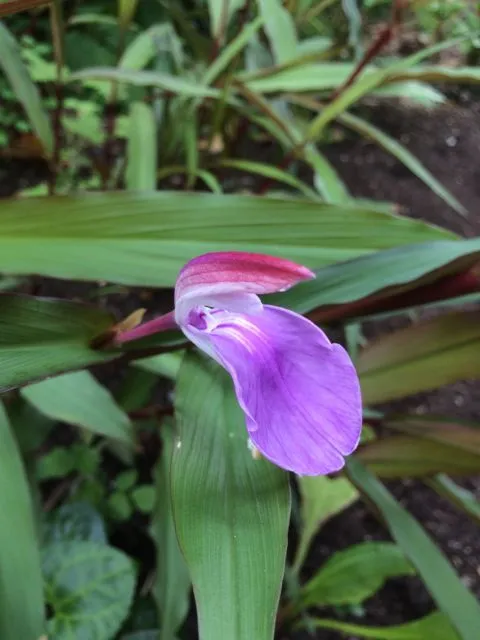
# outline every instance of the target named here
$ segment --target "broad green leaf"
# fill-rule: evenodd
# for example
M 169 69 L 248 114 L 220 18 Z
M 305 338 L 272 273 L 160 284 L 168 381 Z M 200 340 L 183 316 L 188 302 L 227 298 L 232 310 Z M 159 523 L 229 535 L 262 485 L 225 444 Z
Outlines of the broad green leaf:
M 87 371 L 77 371 L 39 382 L 22 389 L 21 393 L 36 409 L 53 419 L 81 427 L 95 434 L 109 437 L 131 445 L 132 441 L 132 425 L 127 415 L 118 407 L 109 391 L 104 387 Z
M 38 544 L 33 515 L 33 507 L 27 479 L 19 451 L 4 409 L 0 403 L 0 510 L 2 517 L 0 524 L 0 634 L 1 640 L 37 639 L 42 635 L 44 624 L 43 588 Z
M 430 476 L 437 473 L 448 473 L 454 475 L 469 476 L 480 472 L 480 457 L 478 453 L 469 451 L 447 444 L 406 435 L 395 435 L 370 442 L 359 450 L 356 456 L 373 472 L 378 476 L 384 478 L 419 477 Z
M 0 239 L 0 272 L 21 274 L 37 273 L 54 277 L 101 280 L 144 286 L 172 286 L 180 269 L 187 260 L 207 251 L 241 250 L 261 252 L 292 259 L 314 268 L 404 244 L 452 238 L 452 234 L 419 221 L 386 214 L 366 205 L 332 205 L 288 198 L 284 199 L 174 192 L 128 193 L 123 192 L 66 197 L 33 198 L 3 201 L 0 216 L 2 232 Z
M 359 133 L 363 136 L 372 140 L 381 147 L 400 161 L 431 189 L 435 193 L 454 209 L 460 213 L 465 214 L 467 210 L 461 204 L 431 173 L 409 150 L 396 140 L 364 119 L 345 112 L 339 118 L 339 122 Z
M 373 340 L 358 356 L 356 364 L 361 382 L 363 399 L 366 404 L 379 403 L 435 388 L 467 378 L 480 377 L 480 313 L 476 311 L 451 313 L 415 324 L 407 328 Z
M 128 557 L 116 549 L 90 541 L 76 541 L 54 542 L 43 550 L 43 569 L 45 581 L 45 596 L 54 613 L 47 625 L 48 636 L 58 640 L 111 640 L 119 630 L 129 611 L 135 589 L 135 573 L 133 564 Z
M 331 517 L 342 511 L 354 502 L 358 497 L 358 493 L 354 486 L 345 478 L 339 478 L 331 479 L 325 476 L 304 476 L 297 479 L 301 495 L 301 508 L 302 528 L 293 566 L 294 571 L 299 572 L 304 561 L 313 538 L 318 532 L 323 524 Z
M 388 299 L 431 283 L 453 274 L 464 272 L 476 264 L 480 259 L 480 238 L 474 238 L 469 240 L 440 242 L 409 245 L 382 251 L 345 262 L 328 266 L 317 270 L 315 280 L 300 284 L 286 293 L 273 295 L 269 299 L 282 306 L 286 306 L 302 313 L 311 312 L 313 309 L 359 301 L 375 294 L 375 299 L 383 298 L 388 306 Z M 362 307 L 357 304 L 356 311 L 357 316 L 362 314 Z M 447 288 L 444 293 L 448 297 L 453 293 Z M 423 304 L 421 295 L 416 304 Z M 368 310 L 368 299 L 364 302 Z M 410 306 L 416 303 L 412 299 Z
M 0 298 L 0 388 L 4 389 L 24 384 L 31 381 L 71 369 L 83 368 L 92 364 L 107 361 L 115 357 L 110 353 L 94 351 L 89 347 L 89 342 L 96 336 L 107 330 L 113 323 L 113 318 L 108 314 L 98 309 L 77 303 L 43 298 L 36 298 L 19 295 L 3 294 Z
M 172 380 L 176 380 L 185 352 L 182 350 L 177 352 L 168 353 L 141 359 L 134 361 L 135 366 L 150 372 L 163 376 Z
M 236 401 L 231 380 L 219 366 L 193 352 L 187 355 L 182 365 L 176 391 L 176 411 L 179 428 L 179 439 L 175 444 L 172 465 L 172 499 L 177 533 L 193 584 L 199 621 L 200 637 L 210 640 L 272 640 L 275 627 L 276 613 L 284 569 L 290 506 L 288 475 L 265 460 L 254 460 L 248 446 L 244 417 Z
M 343 551 L 337 551 L 308 583 L 302 587 L 299 598 L 302 607 L 315 606 L 326 606 L 348 604 L 359 604 L 373 595 L 384 583 L 388 578 L 414 574 L 414 569 L 397 545 L 386 542 L 365 542 L 352 546 Z
M 461 640 L 476 640 L 480 626 L 480 606 L 473 595 L 462 582 L 444 555 L 415 519 L 402 507 L 375 476 L 370 473 L 358 460 L 352 457 L 347 462 L 348 475 L 357 488 L 374 504 L 387 524 L 393 537 L 416 568 L 435 602 L 459 633 Z
M 24 108 L 29 120 L 36 135 L 41 142 L 46 156 L 52 156 L 54 143 L 52 129 L 49 118 L 44 108 L 39 91 L 30 76 L 21 57 L 20 48 L 13 36 L 3 23 L 0 23 L 0 67 L 7 77 L 17 98 Z
M 103 67 L 91 67 L 74 73 L 68 78 L 69 82 L 91 80 L 102 80 L 110 82 L 115 81 L 121 83 L 131 84 L 135 86 L 148 86 L 157 87 L 173 93 L 189 97 L 217 97 L 221 94 L 218 90 L 204 86 L 200 83 L 182 77 L 159 72 L 151 71 L 134 70 L 125 68 Z
M 288 10 L 283 5 L 282 0 L 258 0 L 259 8 L 265 23 L 265 28 L 276 63 L 280 65 L 294 59 L 297 53 L 297 40 L 296 29 L 294 21 Z
M 129 130 L 127 153 L 126 183 L 129 190 L 155 190 L 156 186 L 157 154 L 157 133 L 154 115 L 151 107 L 143 102 L 133 102 L 130 107 Z
M 64 504 L 47 516 L 42 529 L 42 544 L 44 547 L 58 542 L 77 541 L 89 541 L 101 544 L 107 544 L 107 538 L 104 521 L 100 515 L 90 504 L 82 502 L 76 502 L 69 504 Z
M 452 502 L 456 507 L 461 509 L 473 519 L 480 524 L 480 504 L 475 495 L 470 491 L 460 486 L 443 474 L 439 474 L 427 482 L 438 493 Z
M 322 629 L 326 629 L 338 631 L 349 637 L 353 636 L 375 640 L 425 640 L 429 638 L 437 640 L 458 640 L 458 636 L 446 616 L 438 612 L 434 612 L 421 619 L 396 626 L 388 627 L 371 627 L 334 620 L 322 619 L 316 619 L 312 621 L 315 628 Z
M 161 456 L 156 469 L 156 503 L 150 533 L 155 544 L 156 552 L 156 577 L 154 587 L 154 595 L 159 613 L 160 637 L 165 640 L 172 640 L 188 613 L 191 582 L 188 570 L 178 544 L 172 510 L 170 484 L 170 467 L 174 443 L 173 425 L 163 423 L 161 432 L 163 445 Z
M 164 54 L 168 51 L 176 34 L 170 23 L 164 23 L 155 25 L 143 31 L 127 46 L 120 59 L 118 66 L 122 68 L 131 69 L 142 69 L 149 64 L 154 57 Z

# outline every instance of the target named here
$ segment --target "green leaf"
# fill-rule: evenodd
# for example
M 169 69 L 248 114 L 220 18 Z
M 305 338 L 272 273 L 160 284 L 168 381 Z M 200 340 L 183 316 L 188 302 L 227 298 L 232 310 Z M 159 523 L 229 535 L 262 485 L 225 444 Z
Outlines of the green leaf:
M 160 638 L 167 640 L 172 640 L 188 614 L 191 582 L 188 570 L 178 544 L 173 517 L 170 484 L 170 467 L 174 442 L 172 424 L 163 422 L 161 433 L 163 446 L 161 456 L 156 469 L 156 500 L 150 533 L 156 547 L 156 576 L 154 588 L 154 595 L 158 610 L 161 629 Z
M 480 472 L 480 458 L 479 453 L 466 451 L 453 445 L 406 435 L 395 435 L 370 442 L 358 451 L 357 456 L 370 470 L 381 478 L 424 477 L 443 472 L 454 475 L 467 476 Z
M 76 502 L 75 503 L 67 504 L 61 506 L 47 516 L 46 520 L 43 524 L 42 535 L 42 543 L 44 547 L 58 542 L 77 541 L 89 541 L 103 544 L 107 544 L 107 537 L 103 520 L 99 513 L 89 503 Z
M 136 11 L 139 0 L 117 0 L 118 8 L 118 17 L 120 26 L 125 29 L 131 22 Z
M 0 65 L 7 77 L 19 101 L 23 106 L 34 131 L 40 141 L 47 156 L 52 156 L 54 144 L 52 130 L 49 118 L 43 106 L 40 94 L 36 86 L 32 80 L 22 59 L 20 49 L 15 39 L 5 25 L 0 22 Z
M 265 22 L 265 28 L 274 56 L 275 62 L 280 65 L 293 59 L 297 54 L 297 38 L 295 24 L 293 19 L 288 10 L 283 7 L 281 0 L 258 0 L 260 12 Z
M 387 542 L 365 542 L 352 546 L 345 550 L 336 552 L 317 573 L 301 590 L 299 599 L 302 607 L 315 606 L 324 606 L 350 604 L 359 604 L 373 595 L 384 583 L 388 578 L 413 574 L 414 570 L 398 546 Z
M 312 168 L 314 172 L 314 183 L 317 190 L 322 196 L 326 202 L 339 204 L 348 202 L 350 198 L 348 191 L 345 185 L 335 169 L 324 155 L 312 144 L 306 146 L 304 153 L 305 159 Z
M 480 376 L 480 359 L 478 355 L 480 347 L 480 312 L 474 311 L 452 313 L 419 323 L 402 330 L 380 337 L 373 341 L 359 354 L 356 364 L 361 382 L 363 399 L 366 404 L 379 403 L 435 388 L 467 378 L 475 378 Z
M 110 495 L 107 502 L 108 510 L 110 517 L 115 520 L 122 521 L 127 520 L 133 515 L 133 507 L 130 500 L 124 492 L 116 491 Z
M 470 424 L 451 419 L 434 416 L 408 416 L 397 415 L 382 422 L 387 428 L 438 443 L 445 444 L 458 449 L 459 456 L 461 451 L 480 455 L 480 430 L 478 424 Z
M 339 122 L 359 133 L 363 136 L 372 140 L 381 147 L 400 161 L 421 180 L 435 193 L 454 209 L 460 213 L 465 214 L 466 210 L 461 204 L 431 173 L 410 151 L 399 142 L 367 121 L 346 112 L 339 116 Z
M 182 350 L 176 352 L 161 354 L 157 356 L 136 360 L 133 364 L 138 367 L 147 371 L 163 376 L 172 380 L 176 380 L 185 352 Z
M 150 513 L 153 509 L 155 501 L 155 489 L 150 485 L 142 485 L 135 488 L 131 493 L 131 498 L 136 508 L 140 511 L 144 513 Z
M 374 504 L 387 524 L 393 537 L 413 564 L 439 608 L 449 619 L 458 632 L 462 640 L 476 640 L 480 626 L 480 606 L 473 595 L 462 582 L 446 558 L 414 518 L 401 506 L 381 483 L 356 458 L 350 458 L 347 462 L 348 475 L 357 488 Z
M 157 135 L 155 119 L 152 109 L 149 105 L 141 102 L 133 102 L 130 107 L 129 132 L 127 151 L 127 159 L 126 180 L 127 188 L 131 190 L 155 190 L 156 186 L 157 154 Z
M 47 602 L 53 608 L 54 616 L 47 622 L 48 635 L 57 640 L 111 640 L 120 628 L 128 613 L 132 600 L 135 584 L 135 574 L 133 565 L 129 558 L 116 549 L 89 541 L 54 542 L 43 551 L 43 566 Z
M 438 242 L 401 246 L 338 264 L 334 264 L 317 270 L 315 280 L 300 284 L 286 293 L 272 295 L 269 300 L 302 313 L 306 313 L 318 308 L 361 300 L 375 294 L 375 299 L 387 299 L 431 283 L 449 275 L 464 272 L 477 263 L 480 258 L 480 238 L 474 238 L 469 240 Z M 357 315 L 361 314 L 362 310 L 358 308 Z M 447 291 L 447 296 L 452 294 Z
M 145 71 L 111 67 L 92 67 L 73 73 L 68 79 L 69 82 L 90 80 L 96 80 L 131 84 L 135 86 L 148 86 L 157 87 L 166 91 L 189 97 L 218 97 L 222 94 L 218 90 L 205 86 L 200 83 L 182 77 L 154 71 Z
M 457 507 L 461 509 L 475 521 L 480 524 L 480 504 L 475 495 L 470 491 L 458 485 L 447 476 L 440 474 L 428 481 L 428 484 L 440 495 L 448 499 Z
M 210 640 L 272 640 L 277 609 L 284 568 L 290 507 L 288 475 L 265 460 L 254 460 L 248 447 L 244 416 L 236 402 L 230 378 L 216 364 L 195 353 L 188 353 L 182 365 L 176 391 L 176 412 L 179 425 L 179 438 L 175 445 L 172 463 L 172 498 L 177 535 L 193 582 L 199 622 L 200 637 Z
M 448 618 L 440 612 L 434 612 L 421 619 L 396 626 L 388 627 L 371 627 L 343 622 L 334 620 L 322 619 L 316 619 L 312 621 L 315 628 L 335 630 L 349 636 L 357 636 L 374 640 L 426 640 L 428 637 L 436 640 L 458 640 L 458 636 L 450 624 Z
M 383 213 L 371 206 L 342 204 L 332 205 L 288 198 L 284 199 L 226 195 L 175 193 L 164 192 L 128 193 L 124 192 L 3 201 L 1 214 L 2 232 L 0 239 L 0 272 L 21 274 L 37 273 L 53 277 L 104 280 L 142 286 L 173 286 L 179 271 L 186 261 L 203 252 L 233 250 L 257 251 L 292 259 L 309 266 L 316 267 L 408 243 L 452 238 L 452 234 L 421 222 Z
M 110 315 L 98 309 L 77 303 L 43 298 L 36 298 L 10 294 L 3 294 L 0 298 L 0 389 L 17 386 L 36 379 L 71 369 L 80 368 L 96 363 L 108 361 L 115 355 L 90 349 L 89 343 L 92 339 L 112 326 L 114 321 Z
M 139 33 L 125 49 L 119 61 L 118 67 L 132 69 L 142 69 L 148 65 L 152 59 L 166 53 L 173 47 L 176 36 L 175 32 L 170 23 L 162 23 L 154 25 L 147 29 Z
M 243 0 L 208 0 L 210 23 L 210 33 L 215 40 L 223 40 L 222 35 L 226 30 L 230 21 L 234 14 L 243 4 Z
M 354 486 L 345 478 L 330 479 L 324 476 L 304 476 L 297 479 L 301 495 L 301 506 L 302 526 L 298 545 L 293 565 L 293 569 L 298 573 L 304 561 L 313 537 L 317 534 L 323 524 L 331 517 L 341 512 L 355 501 L 358 497 L 358 493 Z
M 33 507 L 27 479 L 21 458 L 3 406 L 0 403 L 0 511 L 2 518 L 0 525 L 0 634 L 1 640 L 37 639 L 42 635 L 44 624 L 44 614 L 43 591 L 39 551 L 33 515 Z
M 47 416 L 56 420 L 79 426 L 95 434 L 110 437 L 130 445 L 132 444 L 132 425 L 127 415 L 118 407 L 109 391 L 104 387 L 87 371 L 81 371 L 58 376 L 29 386 L 21 390 L 22 395 L 36 408 Z

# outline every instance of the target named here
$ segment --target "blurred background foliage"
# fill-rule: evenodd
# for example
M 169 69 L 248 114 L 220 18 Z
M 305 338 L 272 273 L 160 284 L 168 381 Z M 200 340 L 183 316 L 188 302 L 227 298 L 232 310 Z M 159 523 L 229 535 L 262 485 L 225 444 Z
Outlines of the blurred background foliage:
M 377 122 L 378 111 L 412 110 L 422 119 L 450 106 L 453 93 L 466 86 L 475 97 L 479 81 L 480 15 L 478 4 L 467 0 L 181 0 L 7 0 L 0 3 L 0 190 L 5 197 L 0 203 L 0 386 L 3 392 L 0 416 L 0 637 L 4 640 L 154 640 L 267 640 L 273 638 L 376 638 L 380 640 L 478 640 L 480 608 L 468 580 L 457 572 L 432 536 L 395 495 L 422 484 L 478 525 L 480 509 L 472 480 L 480 471 L 480 420 L 464 420 L 455 409 L 430 412 L 428 402 L 417 410 L 405 398 L 480 376 L 480 238 L 456 233 L 479 214 L 444 185 L 404 141 Z M 203 252 L 227 249 L 264 252 L 296 260 L 316 270 L 317 279 L 269 299 L 310 317 L 347 346 L 359 372 L 365 406 L 362 444 L 337 477 L 293 478 L 266 462 L 251 459 L 242 417 L 225 374 L 191 350 L 175 331 L 129 344 L 124 350 L 105 348 L 121 321 L 141 306 L 154 315 L 170 309 L 176 275 L 185 261 Z M 383 150 L 449 207 L 452 226 L 426 215 L 414 220 L 394 202 L 355 197 L 331 159 L 328 149 L 360 139 Z M 395 600 L 412 587 L 425 603 L 396 617 Z M 360 515 L 372 531 L 344 542 L 339 517 L 353 533 Z M 374 615 L 377 592 L 386 593 L 386 615 Z M 339 539 L 325 547 L 328 526 Z

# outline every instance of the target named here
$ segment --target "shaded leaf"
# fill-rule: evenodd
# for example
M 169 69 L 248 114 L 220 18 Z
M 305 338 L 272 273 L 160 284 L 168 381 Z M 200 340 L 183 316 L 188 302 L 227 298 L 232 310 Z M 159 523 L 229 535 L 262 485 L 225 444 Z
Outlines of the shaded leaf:
M 480 345 L 480 315 L 478 311 L 452 313 L 413 325 L 395 333 L 380 337 L 373 341 L 359 354 L 356 364 L 360 376 L 363 396 L 365 403 L 378 403 L 435 388 L 467 378 L 474 378 L 480 376 L 480 360 L 478 356 Z
M 33 507 L 27 479 L 21 458 L 3 406 L 0 403 L 0 508 L 3 515 L 0 525 L 0 634 L 1 640 L 37 639 L 42 635 L 44 624 L 44 613 L 43 590 L 39 551 L 33 515 Z
M 376 507 L 389 528 L 392 536 L 415 567 L 440 610 L 446 615 L 459 634 L 462 640 L 475 640 L 480 626 L 480 606 L 473 595 L 462 582 L 442 552 L 418 523 L 395 499 L 375 476 L 368 471 L 358 459 L 350 458 L 347 462 L 348 476 L 357 487 Z
M 322 525 L 330 518 L 349 506 L 358 498 L 358 493 L 354 486 L 345 478 L 338 478 L 332 479 L 325 476 L 300 476 L 297 480 L 301 495 L 301 505 L 302 527 L 293 567 L 294 571 L 299 571 L 304 561 L 313 537 L 317 534 Z
M 177 535 L 189 569 L 194 588 L 201 637 L 216 640 L 252 638 L 256 640 L 271 640 L 274 632 L 276 613 L 284 569 L 290 506 L 287 474 L 264 460 L 254 460 L 248 448 L 244 417 L 236 401 L 230 379 L 217 365 L 195 353 L 188 353 L 182 365 L 176 390 L 176 409 L 179 426 L 179 439 L 174 449 L 172 464 L 172 498 Z
M 188 613 L 191 582 L 188 570 L 178 544 L 173 517 L 170 486 L 170 467 L 172 455 L 174 434 L 172 425 L 163 423 L 161 432 L 163 445 L 161 456 L 156 471 L 156 501 L 152 524 L 150 532 L 156 546 L 156 576 L 154 588 L 154 595 L 158 608 L 161 632 L 160 637 L 166 640 L 172 640 Z
M 428 481 L 428 484 L 440 495 L 448 499 L 458 508 L 462 510 L 473 519 L 480 524 L 480 504 L 475 495 L 470 491 L 458 485 L 444 474 L 439 474 Z
M 414 569 L 397 545 L 385 542 L 365 542 L 351 546 L 343 551 L 337 551 L 302 589 L 300 595 L 301 607 L 351 604 L 359 604 L 373 595 L 384 583 L 388 578 L 414 574 Z
M 30 76 L 21 56 L 20 49 L 13 36 L 4 24 L 0 23 L 0 65 L 7 77 L 17 98 L 25 110 L 34 131 L 43 146 L 44 151 L 47 156 L 51 156 L 54 146 L 52 129 L 49 118 L 44 108 L 39 91 Z
M 441 472 L 456 475 L 466 476 L 478 473 L 480 469 L 480 457 L 478 453 L 466 451 L 444 443 L 426 440 L 406 435 L 396 435 L 370 442 L 357 452 L 357 456 L 372 472 L 383 478 L 416 477 L 430 476 Z
M 105 312 L 88 306 L 72 302 L 7 294 L 0 296 L 0 388 L 7 388 L 17 386 L 44 376 L 53 375 L 66 370 L 85 367 L 95 363 L 108 361 L 115 356 L 111 353 L 90 350 L 89 343 L 94 337 L 108 329 L 113 323 L 113 318 Z
M 61 506 L 48 515 L 42 529 L 42 543 L 44 547 L 57 542 L 76 541 L 89 541 L 103 544 L 107 544 L 107 539 L 104 522 L 101 516 L 90 504 L 82 502 L 74 502 L 76 503 L 66 504 Z
M 371 627 L 343 622 L 335 620 L 321 619 L 314 619 L 313 624 L 316 628 L 336 630 L 350 637 L 353 635 L 362 638 L 367 638 L 375 640 L 425 640 L 432 637 L 436 640 L 458 640 L 458 636 L 446 616 L 438 612 L 434 612 L 418 620 L 396 626 L 388 627 Z
M 388 428 L 431 441 L 442 443 L 466 452 L 480 455 L 480 430 L 477 425 L 471 425 L 451 419 L 433 416 L 403 416 L 399 415 L 388 419 L 382 423 Z
M 285 293 L 270 296 L 269 300 L 303 313 L 318 309 L 351 303 L 364 302 L 342 309 L 338 308 L 326 309 L 322 315 L 328 317 L 329 312 L 344 317 L 359 315 L 365 310 L 372 308 L 369 298 L 373 301 L 392 299 L 408 292 L 433 283 L 449 276 L 466 271 L 480 260 L 480 239 L 476 238 L 470 240 L 438 242 L 410 245 L 390 249 L 345 262 L 327 266 L 316 271 L 317 279 L 302 283 Z M 446 297 L 454 295 L 454 288 L 446 286 L 443 292 Z M 421 295 L 417 298 L 420 305 L 425 297 Z M 406 303 L 415 304 L 415 300 L 410 297 Z M 443 296 L 440 285 L 439 297 Z
M 98 435 L 102 435 L 116 439 L 130 445 L 132 444 L 132 425 L 128 417 L 118 406 L 109 391 L 104 387 L 87 371 L 81 371 L 66 374 L 34 384 L 22 389 L 21 394 L 41 412 L 51 418 L 81 427 Z
M 109 640 L 116 634 L 127 615 L 131 604 L 135 585 L 135 574 L 132 562 L 128 557 L 116 549 L 89 541 L 56 542 L 46 547 L 43 553 L 43 568 L 46 585 L 46 600 L 53 609 L 54 617 L 49 620 L 47 625 L 48 635 L 57 640 Z

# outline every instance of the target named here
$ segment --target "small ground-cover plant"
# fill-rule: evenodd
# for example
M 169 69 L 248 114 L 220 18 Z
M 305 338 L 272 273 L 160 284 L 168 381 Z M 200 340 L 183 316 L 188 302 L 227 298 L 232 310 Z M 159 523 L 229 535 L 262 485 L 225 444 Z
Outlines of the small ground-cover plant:
M 479 239 L 462 240 L 446 230 L 396 215 L 389 204 L 354 200 L 321 151 L 338 126 L 368 137 L 394 155 L 460 213 L 464 208 L 406 148 L 368 121 L 365 100 L 410 99 L 430 108 L 444 99 L 432 81 L 479 81 L 476 68 L 427 65 L 425 61 L 449 43 L 394 60 L 381 51 L 402 25 L 401 2 L 394 3 L 393 15 L 373 41 L 365 41 L 354 3 L 211 2 L 192 5 L 129 2 L 84 4 L 73 12 L 56 1 L 49 6 L 53 39 L 47 47 L 39 34 L 48 32 L 47 15 L 35 15 L 38 42 L 12 35 L 18 16 L 0 28 L 0 65 L 52 175 L 49 182 L 1 203 L 0 266 L 5 292 L 0 299 L 0 385 L 2 389 L 0 491 L 5 517 L 0 523 L 0 637 L 5 640 L 79 637 L 95 640 L 181 637 L 193 583 L 201 639 L 267 639 L 300 626 L 380 638 L 476 638 L 480 615 L 477 602 L 421 527 L 389 493 L 382 480 L 406 476 L 424 479 L 477 520 L 479 504 L 449 478 L 479 472 L 478 428 L 449 416 L 397 415 L 382 408 L 386 402 L 480 374 L 478 310 L 465 310 L 465 301 L 478 300 Z M 247 267 L 251 291 L 202 291 L 202 308 L 193 321 L 189 313 L 178 323 L 191 339 L 230 371 L 237 388 L 217 363 L 198 354 L 174 323 L 155 320 L 141 324 L 144 306 L 152 317 L 166 304 L 151 290 L 173 287 L 183 266 L 196 256 L 243 251 L 243 267 L 213 268 L 216 284 L 238 282 Z M 334 555 L 306 581 L 301 571 L 312 541 L 325 521 L 361 496 L 374 505 L 394 542 L 364 542 Z M 423 619 L 382 630 L 342 620 L 341 611 L 361 615 L 361 604 L 391 577 L 415 574 L 421 576 L 438 609 Z M 337 477 L 301 475 L 339 470 L 342 464 L 325 465 L 317 434 L 311 443 L 295 425 L 308 404 L 321 432 L 333 401 L 345 409 L 346 420 L 331 426 L 354 434 L 347 444 L 334 429 L 331 436 L 346 456 L 358 441 L 358 393 L 350 393 L 354 361 L 364 402 L 362 443 Z M 244 419 L 256 421 L 259 379 L 251 376 L 252 361 L 267 381 L 288 337 L 287 317 L 310 329 L 300 345 L 295 329 L 289 339 L 290 385 L 277 395 L 262 388 L 262 405 L 274 443 L 250 425 L 251 448 Z M 366 343 L 361 333 L 364 320 L 428 305 L 446 305 L 446 312 Z M 254 253 L 277 258 L 261 258 L 262 264 L 294 263 L 317 277 L 281 293 L 285 286 L 261 286 L 262 274 L 250 269 Z M 339 331 L 350 355 L 342 361 L 349 385 L 335 367 L 328 376 L 310 341 L 325 335 L 314 324 Z M 32 295 L 31 275 L 62 280 L 67 299 L 74 281 L 85 281 L 84 302 Z M 268 334 L 257 327 L 252 308 L 251 293 L 266 293 L 264 309 L 281 309 Z M 285 570 L 291 498 L 287 468 L 294 471 L 298 543 Z M 294 351 L 303 352 L 334 389 L 319 384 L 295 371 Z M 248 347 L 231 366 L 220 346 L 226 330 Z M 232 170 L 259 176 L 250 195 L 228 193 L 239 189 Z M 266 143 L 274 148 L 276 164 L 268 164 L 255 155 Z M 334 4 L 345 24 L 329 23 L 324 12 Z M 30 9 L 40 3 L 24 0 L 4 9 Z M 321 607 L 337 607 L 338 619 L 322 616 Z M 302 179 L 301 167 L 309 167 L 312 180 Z M 124 305 L 114 303 L 122 292 L 129 294 Z M 278 284 L 278 269 L 267 275 Z M 284 598 L 278 602 L 285 574 Z

